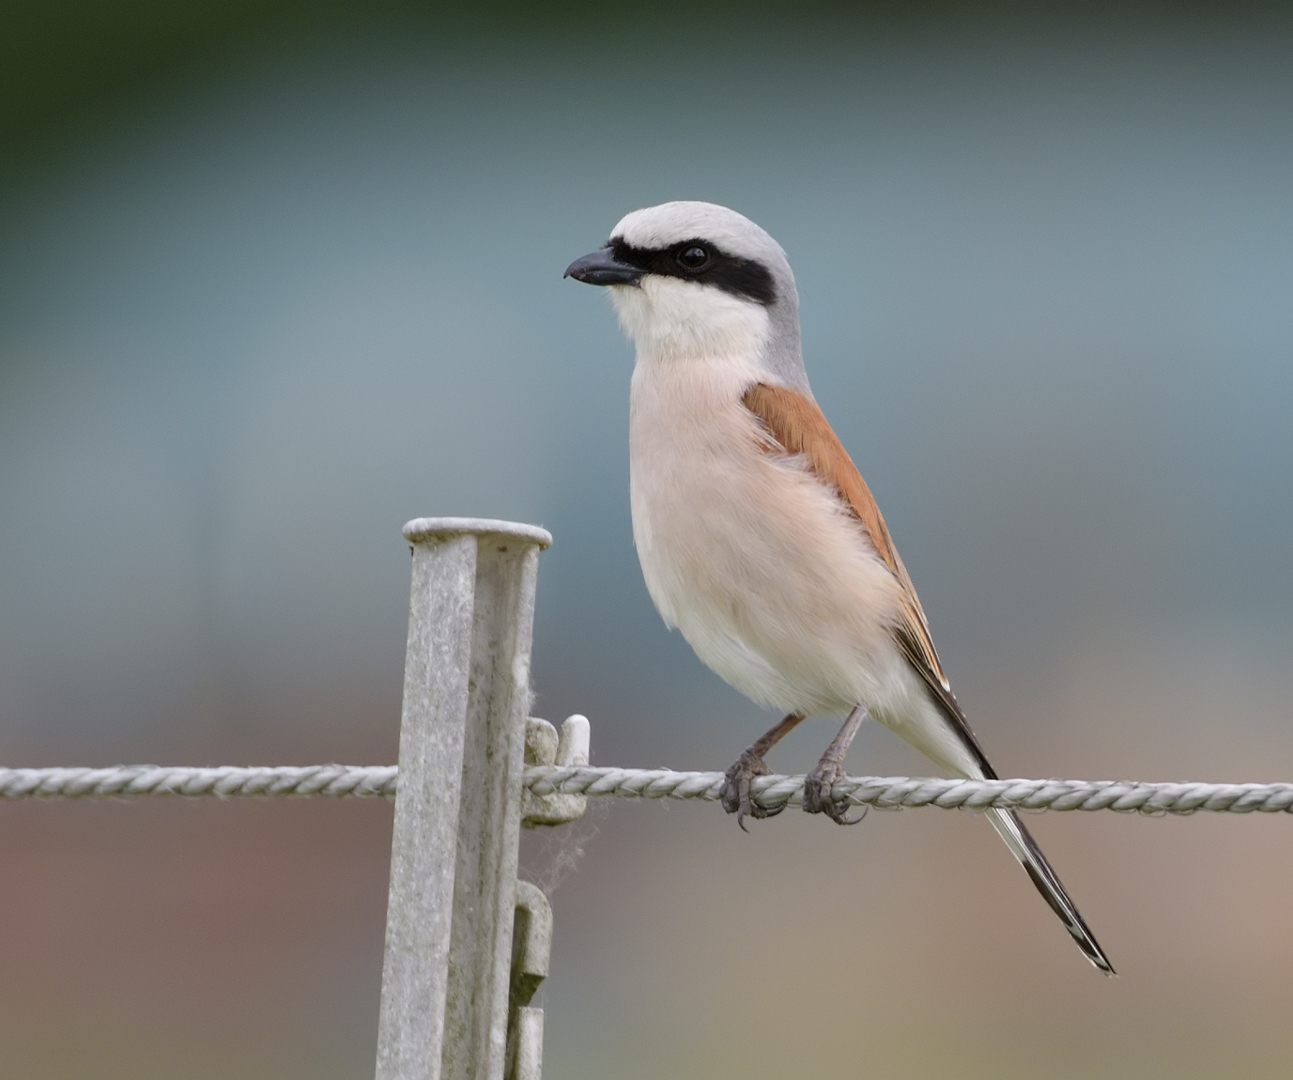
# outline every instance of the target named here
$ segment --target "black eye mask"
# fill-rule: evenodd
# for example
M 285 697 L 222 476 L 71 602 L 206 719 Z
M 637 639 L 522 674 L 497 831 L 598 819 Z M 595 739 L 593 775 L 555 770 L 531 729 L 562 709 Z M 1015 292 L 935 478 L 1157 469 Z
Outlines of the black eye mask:
M 769 270 L 760 262 L 729 255 L 712 243 L 699 238 L 689 239 L 662 249 L 635 248 L 619 238 L 610 240 L 609 245 L 617 262 L 636 267 L 645 273 L 678 278 L 714 286 L 730 294 L 768 306 L 776 302 L 777 298 L 773 278 Z

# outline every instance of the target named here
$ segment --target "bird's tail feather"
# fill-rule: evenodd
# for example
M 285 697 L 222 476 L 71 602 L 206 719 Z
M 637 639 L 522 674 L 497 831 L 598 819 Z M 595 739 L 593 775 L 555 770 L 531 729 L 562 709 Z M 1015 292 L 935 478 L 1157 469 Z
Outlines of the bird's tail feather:
M 1054 871 L 1014 810 L 989 809 L 987 814 L 992 824 L 1082 951 L 1094 966 L 1111 977 L 1116 974 L 1110 962 L 1088 927 Z

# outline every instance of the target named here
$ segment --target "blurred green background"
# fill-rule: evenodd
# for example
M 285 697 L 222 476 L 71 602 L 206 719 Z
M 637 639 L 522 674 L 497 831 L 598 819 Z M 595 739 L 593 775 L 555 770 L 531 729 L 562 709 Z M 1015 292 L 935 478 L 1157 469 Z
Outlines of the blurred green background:
M 627 392 L 632 357 L 601 294 L 560 278 L 627 210 L 673 198 L 712 199 L 741 209 L 783 242 L 799 277 L 808 365 L 819 400 L 876 491 L 923 599 L 958 692 L 1002 775 L 1277 781 L 1293 777 L 1293 436 L 1293 25 L 1261 6 L 715 5 L 45 2 L 0 6 L 0 760 L 11 765 L 395 760 L 409 564 L 399 525 L 417 515 L 484 514 L 544 524 L 557 536 L 541 567 L 534 672 L 539 716 L 590 715 L 596 763 L 723 769 L 769 720 L 706 672 L 652 611 L 632 551 L 627 494 Z M 529 871 L 553 887 L 558 931 L 547 1009 L 546 1075 L 559 1078 L 830 1075 L 981 1078 L 1277 1076 L 1293 1053 L 1284 1000 L 1292 950 L 1293 834 L 1287 821 L 1046 816 L 1034 827 L 1123 976 L 1109 983 L 1088 968 L 982 820 L 934 811 L 873 815 L 853 830 L 790 813 L 742 835 L 713 808 L 615 804 L 564 833 L 527 839 Z M 391 812 L 386 804 L 165 804 L 0 806 L 0 1059 L 12 1077 L 350 1079 L 372 1075 Z M 928 766 L 883 730 L 867 730 L 849 758 L 853 772 L 924 773 Z M 796 732 L 772 765 L 804 769 L 834 730 L 823 721 Z

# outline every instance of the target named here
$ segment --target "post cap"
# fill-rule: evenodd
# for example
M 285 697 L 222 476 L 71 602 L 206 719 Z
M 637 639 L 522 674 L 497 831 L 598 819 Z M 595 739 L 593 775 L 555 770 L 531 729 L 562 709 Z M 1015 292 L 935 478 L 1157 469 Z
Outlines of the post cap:
M 411 543 L 441 540 L 464 535 L 512 537 L 522 541 L 538 545 L 542 550 L 550 547 L 553 542 L 552 534 L 538 526 L 501 520 L 458 517 L 414 518 L 403 526 L 402 535 Z

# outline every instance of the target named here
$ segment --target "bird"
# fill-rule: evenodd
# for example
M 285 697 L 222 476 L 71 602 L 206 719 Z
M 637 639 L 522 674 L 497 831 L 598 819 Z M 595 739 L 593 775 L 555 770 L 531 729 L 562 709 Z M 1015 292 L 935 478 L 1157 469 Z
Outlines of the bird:
M 796 283 L 785 251 L 764 229 L 733 209 L 703 201 L 673 201 L 631 212 L 618 221 L 605 245 L 569 264 L 564 277 L 607 288 L 620 323 L 636 346 L 630 396 L 630 495 L 633 536 L 647 589 L 666 625 L 679 630 L 702 662 L 752 701 L 786 714 L 727 769 L 719 801 L 739 822 L 774 815 L 750 799 L 751 778 L 770 773 L 764 756 L 809 715 L 845 716 L 844 724 L 805 780 L 801 808 L 850 825 L 847 799 L 832 796 L 850 743 L 869 715 L 956 777 L 998 778 L 954 694 L 936 650 L 924 610 L 872 493 L 813 396 L 802 355 Z M 1032 836 L 1012 809 L 987 809 L 991 823 L 1091 964 L 1110 976 L 1114 968 Z

